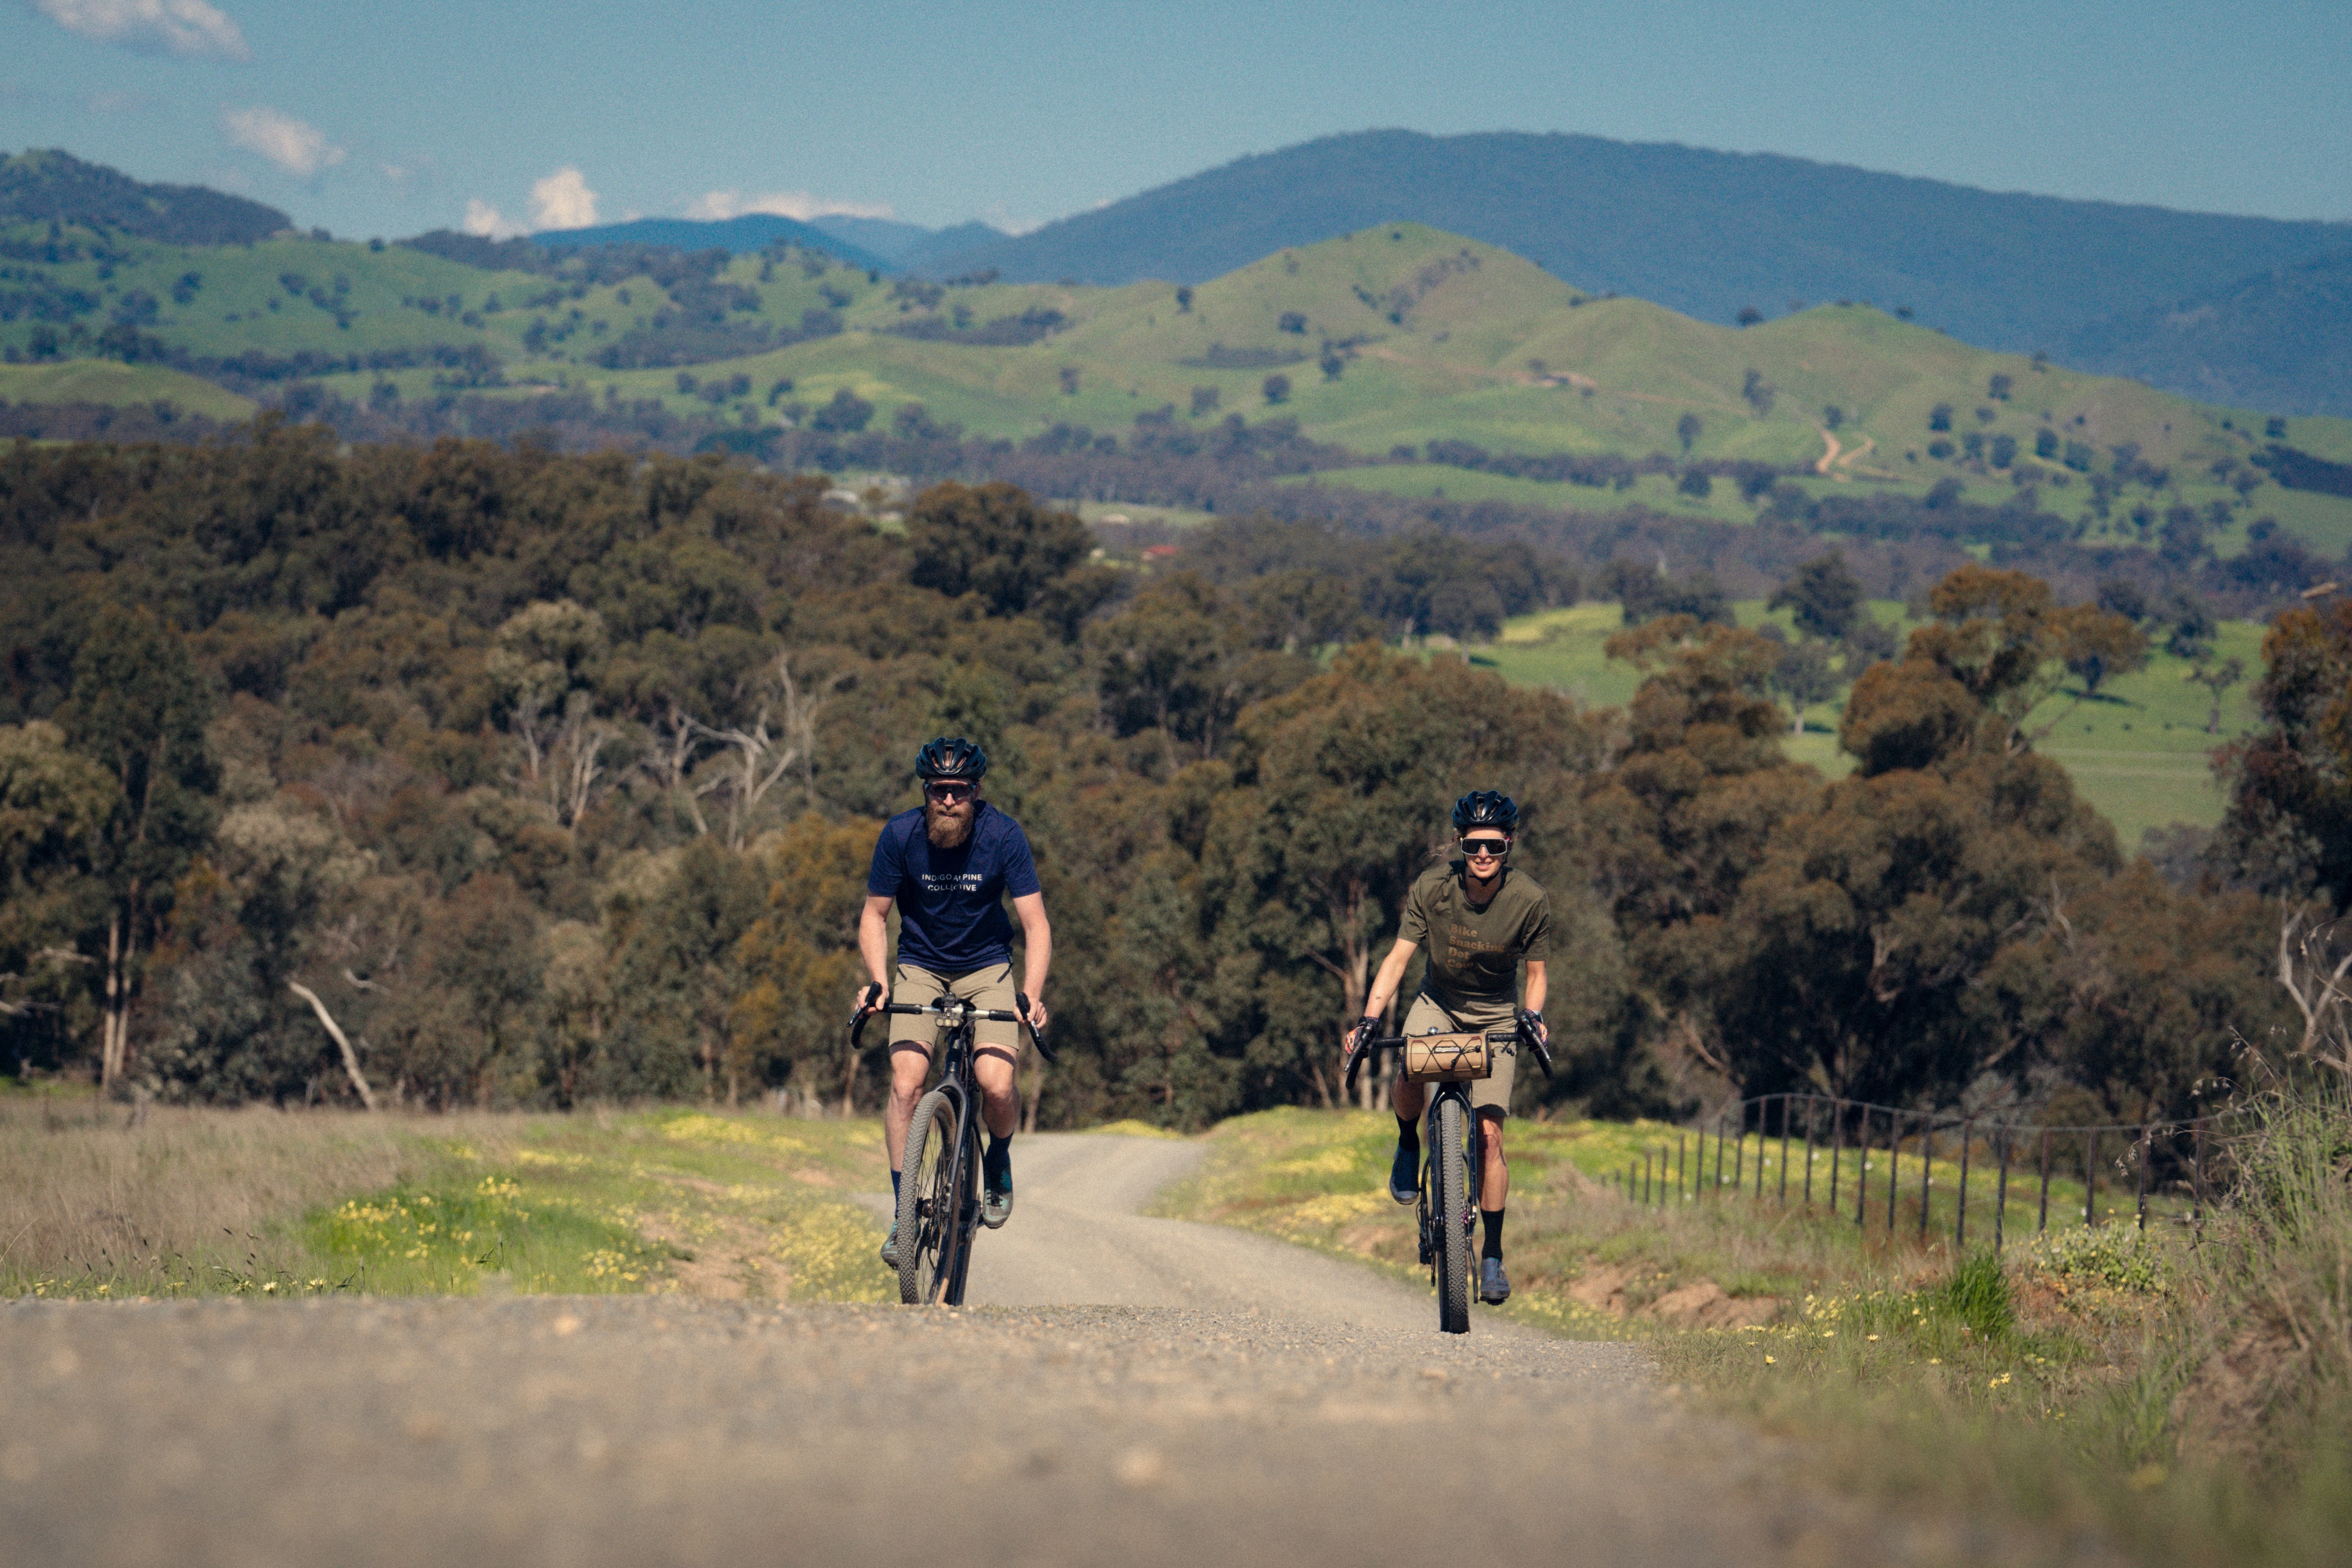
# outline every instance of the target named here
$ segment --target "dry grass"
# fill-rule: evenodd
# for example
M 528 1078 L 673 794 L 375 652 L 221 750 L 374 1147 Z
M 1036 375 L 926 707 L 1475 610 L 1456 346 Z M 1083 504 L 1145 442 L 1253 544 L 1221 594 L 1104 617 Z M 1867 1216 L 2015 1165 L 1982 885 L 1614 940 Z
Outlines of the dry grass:
M 0 1097 L 0 1295 L 27 1294 L 46 1281 L 72 1281 L 74 1294 L 134 1295 L 212 1287 L 225 1274 L 246 1277 L 300 1271 L 304 1249 L 286 1223 L 296 1216 L 335 1200 L 415 1179 L 449 1161 L 454 1142 L 502 1151 L 514 1138 L 518 1119 L 490 1115 L 424 1118 L 331 1112 L 109 1106 L 91 1097 L 24 1093 Z

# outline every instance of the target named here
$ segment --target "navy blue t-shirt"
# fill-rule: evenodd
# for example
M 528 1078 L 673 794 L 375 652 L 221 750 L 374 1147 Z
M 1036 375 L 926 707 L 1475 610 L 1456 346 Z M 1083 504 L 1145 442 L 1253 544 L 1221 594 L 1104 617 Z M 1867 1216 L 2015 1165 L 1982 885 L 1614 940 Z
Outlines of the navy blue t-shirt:
M 901 915 L 898 961 L 939 973 L 957 974 L 1009 962 L 1012 922 L 1002 902 L 1003 896 L 1024 897 L 1040 891 L 1029 845 L 1020 827 L 1005 814 L 982 801 L 969 839 L 955 850 L 941 850 L 929 843 L 920 807 L 891 819 L 878 838 L 869 873 L 868 894 L 895 898 Z

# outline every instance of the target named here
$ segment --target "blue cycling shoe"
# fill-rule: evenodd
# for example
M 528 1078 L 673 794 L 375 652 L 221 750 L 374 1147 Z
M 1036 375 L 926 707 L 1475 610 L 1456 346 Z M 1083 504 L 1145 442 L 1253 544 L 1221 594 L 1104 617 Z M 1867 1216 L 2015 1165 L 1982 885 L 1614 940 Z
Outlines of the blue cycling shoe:
M 1408 1150 L 1400 1144 L 1394 1155 L 1389 1186 L 1391 1197 L 1400 1205 L 1412 1205 L 1417 1201 L 1419 1195 L 1418 1182 L 1419 1149 Z
M 1479 1300 L 1488 1305 L 1502 1305 L 1511 1293 L 1511 1287 L 1504 1269 L 1502 1260 L 1497 1257 L 1482 1258 Z

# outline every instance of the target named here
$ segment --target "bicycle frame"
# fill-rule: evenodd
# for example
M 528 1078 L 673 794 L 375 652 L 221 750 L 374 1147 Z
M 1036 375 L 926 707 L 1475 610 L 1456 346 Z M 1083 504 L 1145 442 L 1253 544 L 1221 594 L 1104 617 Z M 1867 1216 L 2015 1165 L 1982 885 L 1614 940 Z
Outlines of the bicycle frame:
M 979 1009 L 962 997 L 949 995 L 924 1005 L 887 1002 L 874 1011 L 904 1015 L 933 1015 L 939 1019 L 939 1082 L 919 1099 L 909 1142 L 919 1126 L 926 1136 L 938 1119 L 936 1105 L 944 1102 L 955 1132 L 952 1148 L 941 1151 L 946 1167 L 931 1196 L 914 1188 L 913 1216 L 919 1222 L 911 1231 L 904 1222 L 909 1211 L 902 1205 L 898 1220 L 902 1300 L 961 1304 L 980 1214 L 975 1174 L 980 1161 L 980 1096 L 974 1071 L 976 1023 L 984 1020 L 1017 1022 L 1029 1030 L 1030 1038 L 1048 1063 L 1056 1058 L 1028 1018 L 1029 998 L 1016 992 L 1019 1012 Z M 927 1288 L 907 1282 L 921 1272 L 920 1260 L 928 1254 L 939 1261 Z M 852 1050 L 857 1049 L 867 1015 L 862 1007 L 849 1028 Z M 939 1212 L 940 1195 L 947 1195 L 954 1212 Z M 904 1172 L 907 1182 L 919 1180 L 917 1170 Z

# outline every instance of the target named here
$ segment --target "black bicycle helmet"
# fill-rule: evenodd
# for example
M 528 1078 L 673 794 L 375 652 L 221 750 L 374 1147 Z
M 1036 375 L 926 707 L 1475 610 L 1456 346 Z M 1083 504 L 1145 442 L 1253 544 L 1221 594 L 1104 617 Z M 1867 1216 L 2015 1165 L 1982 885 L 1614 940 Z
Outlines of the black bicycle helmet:
M 1498 791 L 1475 790 L 1461 797 L 1454 806 L 1452 819 L 1457 833 L 1466 833 L 1474 828 L 1493 828 L 1507 834 L 1514 832 L 1519 818 L 1518 808 L 1509 797 Z
M 981 745 L 960 737 L 940 737 L 922 746 L 916 760 L 916 775 L 922 780 L 949 779 L 978 784 L 989 768 L 989 758 Z

